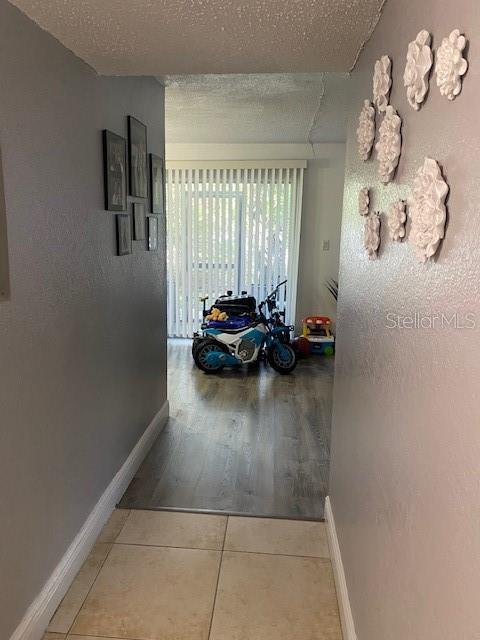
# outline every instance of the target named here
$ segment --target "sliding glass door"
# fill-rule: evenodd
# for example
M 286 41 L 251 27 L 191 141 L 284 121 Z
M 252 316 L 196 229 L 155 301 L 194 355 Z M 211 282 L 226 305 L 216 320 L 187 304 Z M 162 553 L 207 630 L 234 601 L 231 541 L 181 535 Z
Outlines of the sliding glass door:
M 206 166 L 181 164 L 167 165 L 167 249 L 168 271 L 168 333 L 172 336 L 190 337 L 198 328 L 202 320 L 201 296 L 209 295 L 208 306 L 228 290 L 238 293 L 245 290 L 260 301 L 281 281 L 288 277 L 289 281 L 284 302 L 288 319 L 294 316 L 303 175 L 303 166 L 235 166 L 230 163 L 219 166 Z

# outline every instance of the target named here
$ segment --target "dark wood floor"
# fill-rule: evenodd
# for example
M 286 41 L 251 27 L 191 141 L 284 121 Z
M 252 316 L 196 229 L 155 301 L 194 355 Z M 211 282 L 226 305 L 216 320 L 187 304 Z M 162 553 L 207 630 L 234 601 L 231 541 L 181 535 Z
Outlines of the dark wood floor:
M 256 369 L 226 369 L 218 376 L 207 375 L 195 368 L 191 355 L 189 341 L 173 340 L 168 343 L 170 419 L 118 505 L 122 508 L 199 510 L 294 518 L 321 519 L 328 487 L 333 359 L 319 356 L 300 361 L 294 373 L 283 377 L 262 364 Z

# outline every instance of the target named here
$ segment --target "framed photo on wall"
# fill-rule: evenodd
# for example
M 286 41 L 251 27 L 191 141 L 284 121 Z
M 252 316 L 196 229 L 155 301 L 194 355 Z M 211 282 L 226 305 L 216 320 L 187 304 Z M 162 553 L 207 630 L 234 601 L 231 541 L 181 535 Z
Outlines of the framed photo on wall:
M 105 209 L 112 211 L 126 211 L 127 207 L 127 191 L 126 176 L 127 172 L 126 147 L 126 139 L 108 130 L 103 130 L 104 173 Z
M 129 176 L 130 196 L 146 198 L 148 194 L 147 151 L 147 129 L 145 125 L 132 116 L 128 116 L 129 165 Z
M 133 210 L 133 218 L 134 240 L 145 240 L 145 203 L 136 202 L 132 204 Z
M 121 256 L 133 253 L 132 252 L 131 223 L 129 214 L 117 214 L 116 217 L 117 250 L 117 255 Z
M 164 163 L 162 158 L 152 153 L 149 156 L 150 180 L 151 209 L 152 213 L 163 214 L 165 209 L 164 204 Z
M 148 238 L 147 249 L 150 251 L 158 251 L 158 219 L 155 215 L 147 217 L 148 233 Z

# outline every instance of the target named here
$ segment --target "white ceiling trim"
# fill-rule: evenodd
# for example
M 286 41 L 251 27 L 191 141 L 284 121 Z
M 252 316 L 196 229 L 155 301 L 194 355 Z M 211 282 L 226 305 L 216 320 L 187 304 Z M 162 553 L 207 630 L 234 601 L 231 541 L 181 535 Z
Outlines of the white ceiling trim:
M 240 161 L 282 161 L 326 159 L 343 157 L 345 153 L 345 143 L 304 143 L 300 144 L 290 143 L 256 144 L 216 144 L 212 143 L 200 144 L 184 144 L 166 143 L 166 150 L 167 163 L 184 161 L 189 163 L 197 161 L 232 161 L 236 163 Z
M 277 159 L 265 160 L 204 160 L 200 161 L 188 160 L 173 160 L 171 161 L 167 159 L 166 166 L 169 170 L 178 168 L 187 169 L 270 169 L 307 168 L 307 160 L 289 159 L 281 160 Z

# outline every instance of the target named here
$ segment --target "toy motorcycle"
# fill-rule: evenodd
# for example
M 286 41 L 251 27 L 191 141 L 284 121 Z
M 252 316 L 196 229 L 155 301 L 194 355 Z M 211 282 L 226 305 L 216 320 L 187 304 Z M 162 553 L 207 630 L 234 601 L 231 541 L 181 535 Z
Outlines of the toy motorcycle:
M 284 313 L 278 310 L 276 301 L 279 288 L 286 283 L 286 279 L 276 287 L 258 307 L 258 313 L 253 312 L 251 307 L 257 305 L 253 297 L 234 298 L 230 296 L 217 299 L 215 309 L 222 309 L 227 312 L 243 310 L 239 315 L 228 315 L 228 321 L 208 321 L 202 325 L 202 334 L 194 336 L 192 352 L 196 365 L 203 371 L 209 373 L 217 373 L 227 366 L 236 366 L 253 363 L 265 358 L 276 371 L 282 374 L 290 373 L 295 368 L 297 360 L 295 352 L 289 343 L 291 327 L 285 325 L 283 319 Z M 265 316 L 265 307 L 269 315 Z

